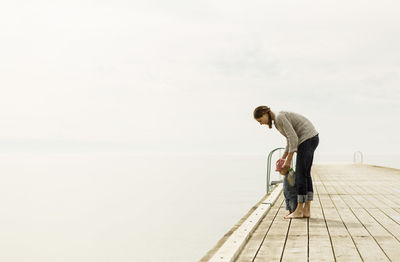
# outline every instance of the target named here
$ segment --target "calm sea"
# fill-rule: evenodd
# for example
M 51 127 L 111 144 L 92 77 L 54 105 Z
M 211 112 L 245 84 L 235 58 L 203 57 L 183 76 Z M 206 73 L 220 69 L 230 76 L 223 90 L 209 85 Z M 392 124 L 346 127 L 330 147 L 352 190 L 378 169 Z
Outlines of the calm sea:
M 255 204 L 264 196 L 266 179 L 266 156 L 230 156 L 224 155 L 204 156 L 141 156 L 119 153 L 89 154 L 3 154 L 0 169 L 0 261 L 74 262 L 133 261 L 166 261 L 177 262 L 197 261 Z M 364 156 L 364 163 L 400 168 L 400 156 Z M 314 161 L 340 161 L 353 162 L 353 155 L 317 156 Z M 274 172 L 272 180 L 279 179 L 279 175 Z

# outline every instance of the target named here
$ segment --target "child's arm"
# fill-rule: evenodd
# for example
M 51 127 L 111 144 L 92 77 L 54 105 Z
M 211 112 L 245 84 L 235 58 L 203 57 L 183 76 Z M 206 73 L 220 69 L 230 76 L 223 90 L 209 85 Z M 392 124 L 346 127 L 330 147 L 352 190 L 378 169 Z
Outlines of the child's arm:
M 295 152 L 289 152 L 291 153 L 285 152 L 282 157 L 281 159 L 282 159 L 286 160 L 282 166 L 288 168 L 286 169 L 290 169 L 290 164 L 291 164 L 294 153 Z M 287 156 L 287 160 L 286 158 Z

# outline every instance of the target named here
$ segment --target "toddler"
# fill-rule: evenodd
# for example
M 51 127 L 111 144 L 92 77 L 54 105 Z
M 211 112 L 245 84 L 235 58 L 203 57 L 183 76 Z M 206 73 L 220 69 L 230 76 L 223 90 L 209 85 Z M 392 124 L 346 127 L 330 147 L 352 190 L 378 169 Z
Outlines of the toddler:
M 284 175 L 283 182 L 283 191 L 286 204 L 286 210 L 288 210 L 288 215 L 292 213 L 296 208 L 298 203 L 297 202 L 297 193 L 295 184 L 290 184 L 288 180 L 288 169 L 284 170 L 282 167 L 285 161 L 285 159 L 279 159 L 276 163 L 276 171 L 280 172 L 280 174 Z

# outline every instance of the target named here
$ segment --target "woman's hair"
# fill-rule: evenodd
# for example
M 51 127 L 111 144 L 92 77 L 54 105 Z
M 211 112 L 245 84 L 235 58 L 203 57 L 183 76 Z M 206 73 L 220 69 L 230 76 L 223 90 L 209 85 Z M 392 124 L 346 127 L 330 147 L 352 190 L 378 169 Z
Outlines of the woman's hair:
M 254 115 L 254 119 L 258 119 L 262 117 L 264 114 L 268 114 L 268 118 L 269 118 L 268 124 L 269 128 L 272 128 L 272 122 L 271 109 L 267 106 L 257 106 L 259 107 L 255 108 L 253 115 Z

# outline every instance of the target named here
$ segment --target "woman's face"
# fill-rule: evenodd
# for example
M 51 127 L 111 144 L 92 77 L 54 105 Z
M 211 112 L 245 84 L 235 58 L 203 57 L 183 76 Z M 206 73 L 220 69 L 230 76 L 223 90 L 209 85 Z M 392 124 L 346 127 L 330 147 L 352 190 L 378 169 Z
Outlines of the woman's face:
M 264 114 L 261 118 L 256 119 L 260 124 L 261 125 L 267 125 L 269 120 L 268 114 Z

